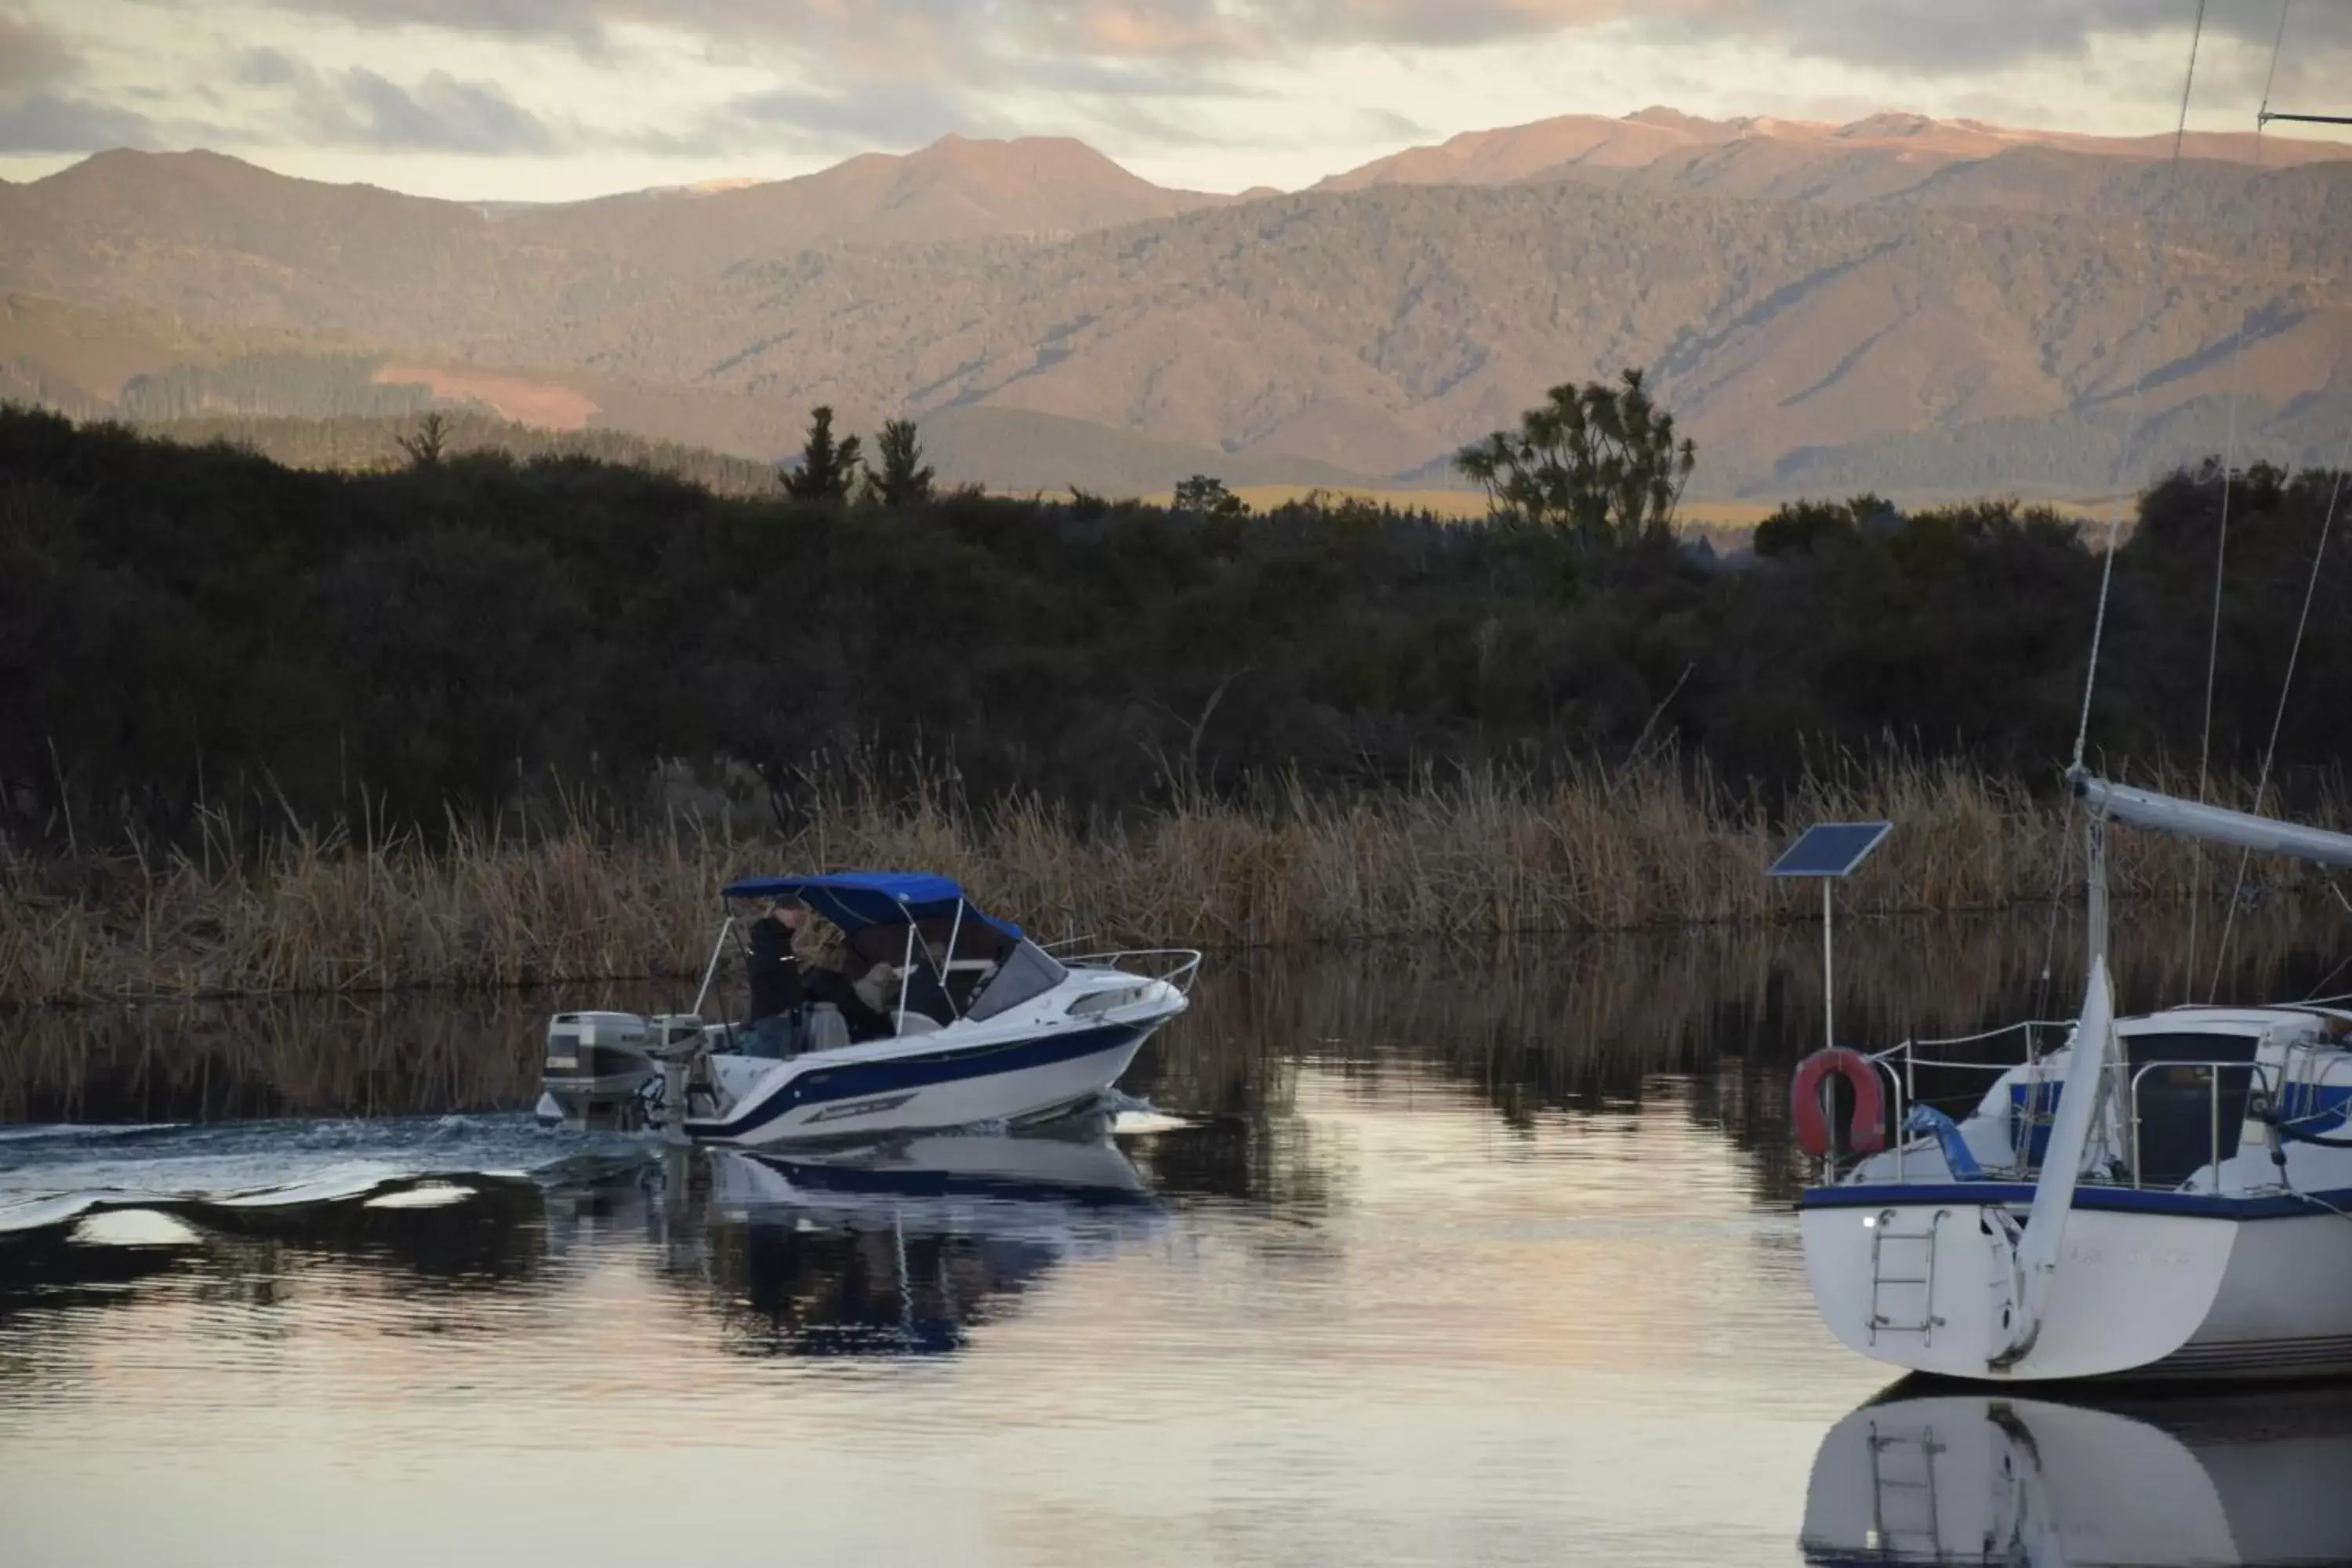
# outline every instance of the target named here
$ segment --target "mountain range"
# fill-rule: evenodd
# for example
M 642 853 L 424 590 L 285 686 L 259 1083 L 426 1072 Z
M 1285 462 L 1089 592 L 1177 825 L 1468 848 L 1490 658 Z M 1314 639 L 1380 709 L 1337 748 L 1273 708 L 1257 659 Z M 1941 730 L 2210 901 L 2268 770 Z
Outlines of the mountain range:
M 2104 139 L 1885 113 L 1848 125 L 1696 118 L 1659 108 L 1620 119 L 1573 115 L 1402 152 L 1294 194 L 1164 190 L 1070 140 L 945 141 L 907 156 L 870 154 L 793 181 L 662 190 L 563 205 L 457 203 L 289 179 L 218 153 L 103 153 L 44 180 L 0 186 L 0 392 L 87 414 L 159 418 L 394 416 L 440 402 L 559 430 L 595 426 L 766 460 L 793 448 L 809 405 L 832 403 L 854 429 L 904 413 L 924 422 L 945 476 L 1006 488 L 1150 492 L 1196 470 L 1244 483 L 1444 483 L 1452 450 L 1515 417 L 1549 385 L 1641 366 L 1699 444 L 1701 494 L 2099 492 L 2122 470 L 2221 448 L 2301 461 L 2334 460 L 2352 414 L 2352 294 L 2341 263 L 2352 228 L 2352 144 L 2243 135 L 2191 136 L 2175 172 L 2170 138 Z

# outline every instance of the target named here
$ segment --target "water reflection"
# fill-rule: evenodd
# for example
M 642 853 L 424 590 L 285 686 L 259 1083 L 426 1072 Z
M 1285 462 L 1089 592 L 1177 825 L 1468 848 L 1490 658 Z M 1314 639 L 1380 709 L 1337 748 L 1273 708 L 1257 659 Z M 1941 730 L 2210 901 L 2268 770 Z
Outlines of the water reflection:
M 398 1296 L 406 1310 L 383 1319 L 386 1332 L 495 1332 L 526 1320 L 473 1307 L 565 1290 L 618 1249 L 691 1307 L 730 1352 L 757 1355 L 928 1354 L 962 1347 L 971 1328 L 1003 1313 L 1061 1261 L 1148 1236 L 1162 1217 L 1161 1202 L 1097 1116 L 1019 1137 L 942 1135 L 792 1157 L 686 1148 L 649 1148 L 633 1156 L 558 1161 L 540 1176 L 389 1177 L 331 1201 L 304 1201 L 298 1183 L 289 1201 L 98 1194 L 67 1221 L 0 1237 L 0 1331 L 84 1327 L 79 1313 L 131 1306 L 147 1288 L 177 1281 L 205 1308 L 272 1309 L 299 1283 L 325 1280 Z M 37 1371 L 41 1346 L 17 1341 L 19 1374 Z M 536 1129 L 516 1126 L 515 1140 L 535 1140 Z
M 2352 1520 L 2336 1489 L 2352 1465 L 2352 1390 L 2332 1388 L 2071 1399 L 2022 1398 L 1904 1385 L 1847 1415 L 1820 1444 L 1807 1496 L 1801 1546 L 1809 1563 L 2000 1564 L 2029 1568 L 2092 1564 L 2334 1563 L 2352 1561 Z
M 1884 1378 L 1834 1342 L 1813 1315 L 1793 1221 L 1785 1073 L 1820 1030 L 1819 951 L 1802 927 L 1772 934 L 1227 957 L 1127 1082 L 1174 1123 L 1049 1142 L 944 1139 L 785 1159 L 580 1143 L 528 1120 L 546 998 L 153 1010 L 0 1021 L 0 1121 L 186 1122 L 139 1134 L 0 1128 L 0 1230 L 11 1201 L 165 1215 L 188 1230 L 171 1246 L 75 1240 L 75 1217 L 0 1244 L 0 1520 L 26 1561 L 628 1561 L 692 1549 L 772 1556 L 786 1519 L 795 1556 L 866 1563 L 1790 1562 L 1817 1448 L 1815 1555 L 1883 1553 L 1900 1519 L 1834 1504 L 1852 1455 L 1908 1451 L 1822 1441 Z M 1838 1015 L 1853 1037 L 1960 1032 L 2033 1008 L 2047 952 L 2063 994 L 2075 935 L 2027 921 L 1860 929 L 1842 954 Z M 2334 963 L 2322 932 L 2277 928 L 2254 946 L 2232 989 L 2300 994 Z M 2218 1474 L 2231 1450 L 2137 1411 L 2095 1410 L 2184 1449 L 2225 1501 L 2232 1552 L 2258 1543 Z M 2155 1004 L 2181 980 L 2164 930 L 2126 943 L 2126 992 Z M 2056 1468 L 2067 1418 L 2024 1421 L 2050 1469 L 2042 1520 L 2081 1518 L 2088 1490 Z M 1931 1441 L 1993 1475 L 1998 1419 L 1980 1409 Z M 1993 1548 L 1938 1534 L 1964 1562 Z
M 1819 1042 L 1823 996 L 1816 932 L 1794 926 L 1583 939 L 1528 938 L 1480 952 L 1423 946 L 1223 955 L 1206 971 L 1192 1012 L 1150 1040 L 1123 1087 L 1162 1106 L 1213 1118 L 1214 1132 L 1158 1153 L 1154 1173 L 1229 1197 L 1313 1206 L 1329 1161 L 1309 1144 L 1317 1131 L 1292 1113 L 1298 1073 L 1310 1066 L 1373 1082 L 1400 1057 L 1421 1063 L 1484 1101 L 1505 1128 L 1527 1133 L 1549 1117 L 1640 1105 L 1658 1082 L 1675 1082 L 1701 1126 L 1721 1130 L 1750 1167 L 1759 1197 L 1791 1198 L 1801 1181 L 1786 1119 L 1787 1064 Z M 512 993 L 490 997 L 304 998 L 284 1003 L 52 1012 L 0 1018 L 0 1122 L 218 1121 L 257 1117 L 390 1117 L 522 1110 L 535 1099 L 542 1028 L 554 997 Z M 1843 1039 L 1874 1043 L 1968 1032 L 2049 1011 L 2078 988 L 2080 934 L 2071 910 L 1976 921 L 1857 922 L 1842 935 L 1837 1011 Z M 2247 919 L 2224 995 L 2292 998 L 2326 984 L 2341 957 L 2343 924 L 2283 905 Z M 2156 1006 L 2186 994 L 2190 984 L 2176 917 L 2164 910 L 2126 913 L 2116 937 L 2119 992 L 2129 1005 Z M 661 985 L 563 995 L 565 1005 L 646 1005 Z
M 726 1350 L 746 1355 L 929 1354 L 963 1348 L 972 1328 L 1002 1313 L 1064 1259 L 1147 1234 L 1161 1213 L 1156 1197 L 1097 1117 L 1022 1137 L 936 1135 L 808 1157 L 677 1149 L 631 1173 L 551 1186 L 544 1194 L 549 1251 L 562 1257 L 620 1228 L 642 1238 L 665 1280 L 706 1306 Z

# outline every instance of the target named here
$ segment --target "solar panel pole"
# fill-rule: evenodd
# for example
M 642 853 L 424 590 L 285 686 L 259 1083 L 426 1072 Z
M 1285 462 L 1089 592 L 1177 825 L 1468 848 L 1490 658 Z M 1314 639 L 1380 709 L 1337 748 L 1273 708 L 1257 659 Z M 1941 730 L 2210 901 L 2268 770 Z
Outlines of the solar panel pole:
M 1885 822 L 1817 824 L 1804 832 L 1773 864 L 1767 874 L 1771 877 L 1818 878 L 1822 881 L 1823 1005 L 1825 1048 L 1834 1048 L 1834 881 L 1853 873 L 1891 830 L 1891 824 Z
M 1837 939 L 1830 929 L 1830 893 L 1837 883 L 1837 877 L 1823 877 L 1821 880 L 1821 1042 L 1823 1049 L 1837 1047 Z

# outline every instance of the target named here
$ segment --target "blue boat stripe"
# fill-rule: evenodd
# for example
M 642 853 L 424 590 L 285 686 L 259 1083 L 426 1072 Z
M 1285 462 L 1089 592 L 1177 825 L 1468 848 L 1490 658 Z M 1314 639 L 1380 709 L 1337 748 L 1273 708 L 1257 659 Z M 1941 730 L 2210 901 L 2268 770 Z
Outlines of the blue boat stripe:
M 2352 1190 L 2339 1189 L 2305 1194 L 2278 1194 L 2240 1197 L 2166 1190 L 2085 1186 L 2076 1188 L 2073 1206 L 2076 1209 L 2251 1220 L 2309 1216 L 2327 1214 L 2321 1205 L 2352 1208 Z M 1801 1210 L 1929 1205 L 2031 1206 L 2035 1188 L 2031 1183 L 1980 1182 L 1940 1184 L 1896 1184 L 1809 1188 L 1799 1201 Z
M 691 1137 L 737 1138 L 805 1106 L 875 1098 L 971 1079 L 1052 1065 L 1139 1043 L 1149 1031 L 1145 1026 L 1123 1025 L 1014 1038 L 1000 1044 L 821 1068 L 796 1076 L 739 1118 L 724 1122 L 688 1121 L 686 1130 Z
M 2168 1354 L 2158 1365 L 2167 1367 L 2202 1365 L 2303 1364 L 2344 1360 L 2352 1351 L 2352 1336 L 2337 1336 L 2315 1340 L 2236 1342 L 2203 1346 L 2191 1345 Z

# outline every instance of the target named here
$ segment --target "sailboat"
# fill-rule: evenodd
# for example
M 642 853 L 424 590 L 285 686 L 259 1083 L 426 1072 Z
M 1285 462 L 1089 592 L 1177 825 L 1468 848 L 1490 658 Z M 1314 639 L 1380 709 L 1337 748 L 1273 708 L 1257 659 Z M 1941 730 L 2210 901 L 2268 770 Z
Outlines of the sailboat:
M 2105 956 L 2105 842 L 2116 823 L 2352 868 L 2352 837 L 2083 777 L 2074 783 L 2089 813 L 2091 953 L 2085 1002 L 2063 1046 L 2001 1069 L 1971 1113 L 1957 1121 L 1911 1097 L 1923 1060 L 1911 1042 L 1870 1056 L 1831 1047 L 1801 1063 L 1791 1095 L 1801 1141 L 1824 1159 L 1825 1179 L 1803 1192 L 1800 1215 L 1808 1277 L 1823 1320 L 1854 1351 L 1910 1370 L 1999 1383 L 2109 1377 L 2276 1377 L 2352 1373 L 2352 1007 L 2299 1004 L 2243 1007 L 2188 1005 L 2118 1019 Z M 1852 1087 L 1853 1111 L 1841 1141 L 1822 1118 L 1820 1089 L 1832 1076 Z M 2000 1032 L 2031 1042 L 2031 1026 Z
M 1925 1063 L 1909 1043 L 1871 1056 L 1830 1045 L 1800 1064 L 1790 1095 L 1800 1143 L 1822 1162 L 1822 1180 L 1801 1195 L 1801 1226 L 1809 1281 L 1824 1321 L 1854 1351 L 1913 1371 L 1998 1383 L 2104 1378 L 2280 1378 L 2352 1373 L 2352 1008 L 2305 1002 L 2242 1007 L 2189 1005 L 2118 1018 L 2107 956 L 2107 841 L 2113 828 L 2155 832 L 2339 868 L 2352 868 L 2352 837 L 2132 787 L 2092 774 L 2083 762 L 2109 579 L 2105 576 L 2070 785 L 2087 816 L 2087 985 L 2080 1013 L 2058 1048 L 2036 1056 L 2034 1025 L 1997 1032 L 2024 1044 L 1969 1114 L 1958 1121 L 1916 1098 L 1917 1071 Z M 1838 878 L 1874 844 L 1874 825 L 1823 825 L 1792 848 L 1775 874 Z M 1852 1109 L 1842 1128 L 1829 1115 L 1842 1082 Z M 2273 113 L 2265 101 L 2262 120 L 2327 118 Z

